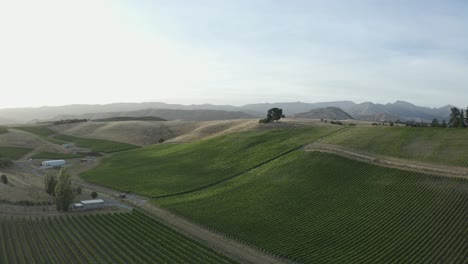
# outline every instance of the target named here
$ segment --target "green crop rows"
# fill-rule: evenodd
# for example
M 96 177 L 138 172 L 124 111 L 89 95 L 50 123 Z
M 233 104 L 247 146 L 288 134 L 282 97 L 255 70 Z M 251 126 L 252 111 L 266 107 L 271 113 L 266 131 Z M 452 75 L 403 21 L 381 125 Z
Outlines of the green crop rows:
M 350 127 L 322 140 L 323 143 L 334 144 L 358 151 L 411 160 L 455 166 L 463 166 L 468 167 L 468 130 L 462 129 L 426 128 L 402 127 Z
M 138 148 L 138 146 L 131 144 L 120 142 L 108 140 L 97 139 L 89 138 L 85 138 L 68 135 L 63 134 L 59 134 L 54 136 L 54 138 L 60 140 L 73 143 L 80 147 L 92 149 L 92 151 L 99 152 L 109 153 Z
M 0 263 L 45 263 L 49 264 L 58 263 L 233 263 L 233 261 L 180 234 L 139 212 L 132 213 L 123 213 L 71 216 L 20 218 L 16 217 L 0 217 Z
M 5 157 L 10 159 L 15 160 L 19 159 L 27 154 L 33 150 L 31 148 L 15 147 L 2 147 L 4 146 L 0 147 L 0 157 Z
M 274 255 L 301 263 L 467 263 L 468 259 L 468 181 L 464 179 L 454 179 L 376 166 L 325 153 L 296 151 L 240 176 L 205 190 L 185 195 L 158 199 L 156 203 L 213 230 Z
M 166 144 L 148 147 L 123 153 L 118 153 L 107 159 L 98 167 L 83 174 L 83 178 L 88 181 L 124 191 L 129 191 L 149 196 L 157 196 L 178 193 L 199 188 L 236 175 L 252 168 L 263 162 L 308 143 L 314 142 L 320 137 L 338 130 L 335 126 L 318 128 L 236 133 L 188 144 Z

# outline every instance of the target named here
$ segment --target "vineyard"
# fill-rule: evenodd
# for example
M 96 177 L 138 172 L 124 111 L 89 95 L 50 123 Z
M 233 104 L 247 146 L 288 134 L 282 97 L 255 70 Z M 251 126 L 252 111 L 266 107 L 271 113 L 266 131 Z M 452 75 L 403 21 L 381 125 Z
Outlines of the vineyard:
M 464 179 L 454 179 L 381 167 L 348 159 L 332 154 L 314 152 L 308 153 L 296 151 L 231 180 L 199 192 L 155 200 L 158 204 L 200 224 L 232 238 L 274 255 L 301 263 L 466 263 L 468 259 L 468 245 L 466 236 L 468 232 L 468 181 Z
M 366 153 L 370 153 L 398 158 L 445 165 L 468 167 L 468 131 L 464 129 L 426 128 L 403 127 L 350 127 L 323 139 L 322 143 L 338 145 L 357 151 Z
M 233 263 L 235 262 L 182 235 L 140 212 L 135 211 L 131 213 L 98 214 L 92 215 L 44 217 L 19 218 L 11 217 L 0 217 L 0 263 L 143 263 Z
M 129 191 L 149 196 L 154 196 L 172 194 L 193 190 L 235 176 L 277 156 L 312 142 L 322 136 L 339 130 L 335 127 L 281 130 L 262 132 L 251 132 L 235 133 L 210 139 L 187 144 L 166 144 L 147 147 L 122 153 L 118 153 L 107 159 L 99 166 L 83 174 L 82 177 L 88 181 L 123 191 Z

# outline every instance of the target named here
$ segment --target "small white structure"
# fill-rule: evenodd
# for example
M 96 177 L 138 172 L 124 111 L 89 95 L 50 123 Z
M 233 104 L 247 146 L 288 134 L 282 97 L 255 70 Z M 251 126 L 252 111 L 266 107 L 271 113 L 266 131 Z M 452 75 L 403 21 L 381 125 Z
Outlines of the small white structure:
M 66 161 L 64 160 L 48 160 L 50 161 L 45 161 L 41 162 L 42 167 L 43 166 L 50 167 L 61 167 L 65 165 L 66 163 Z
M 74 203 L 73 206 L 74 211 L 75 210 L 79 210 L 84 208 L 83 204 L 81 203 Z
M 95 209 L 104 207 L 105 203 L 105 201 L 101 199 L 95 199 L 93 200 L 85 200 L 81 201 L 82 206 L 83 204 L 83 209 Z
M 67 143 L 61 145 L 65 148 L 71 148 L 71 144 Z

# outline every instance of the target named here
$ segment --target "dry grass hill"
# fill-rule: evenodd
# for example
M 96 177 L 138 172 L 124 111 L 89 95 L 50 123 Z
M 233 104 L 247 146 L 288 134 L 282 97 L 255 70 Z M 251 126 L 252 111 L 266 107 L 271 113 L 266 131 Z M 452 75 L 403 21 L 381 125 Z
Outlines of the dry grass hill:
M 281 122 L 267 125 L 258 123 L 258 119 L 240 119 L 238 120 L 228 120 L 206 121 L 199 122 L 193 121 L 123 121 L 101 122 L 88 122 L 57 125 L 50 128 L 59 133 L 68 134 L 76 136 L 114 140 L 139 145 L 147 145 L 156 144 L 162 138 L 169 142 L 179 143 L 182 142 L 192 142 L 198 140 L 228 133 L 269 129 L 274 129 L 315 126 L 320 125 L 317 122 L 305 120 L 282 119 Z

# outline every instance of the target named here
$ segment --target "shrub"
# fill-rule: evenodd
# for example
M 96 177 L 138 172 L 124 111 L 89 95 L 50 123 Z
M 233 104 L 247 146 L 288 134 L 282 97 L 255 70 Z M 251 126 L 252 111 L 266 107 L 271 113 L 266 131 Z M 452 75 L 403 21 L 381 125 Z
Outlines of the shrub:
M 97 192 L 93 192 L 92 191 L 91 196 L 93 199 L 97 198 L 98 194 Z
M 13 163 L 10 159 L 6 158 L 0 158 L 0 168 L 7 168 L 12 166 L 13 164 Z
M 7 175 L 3 174 L 2 173 L 1 178 L 2 182 L 5 184 L 9 183 L 8 182 L 8 178 Z

